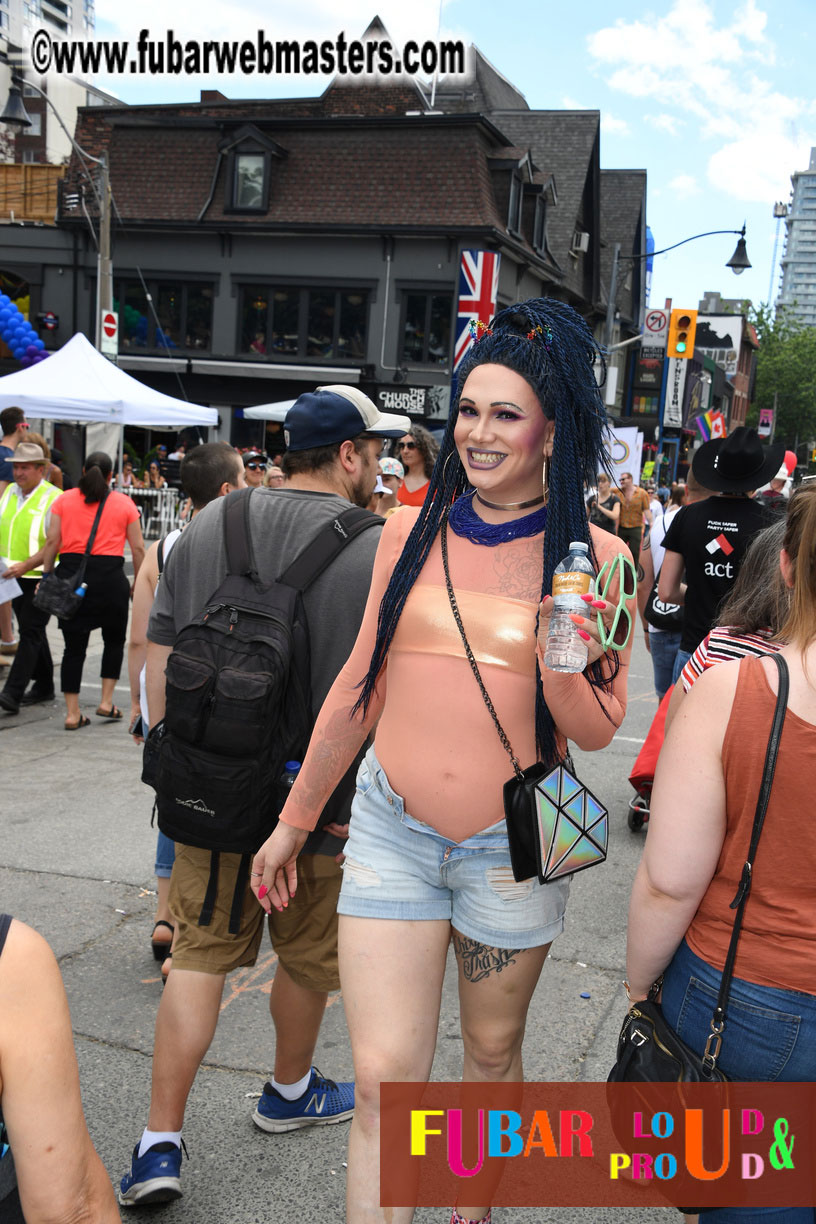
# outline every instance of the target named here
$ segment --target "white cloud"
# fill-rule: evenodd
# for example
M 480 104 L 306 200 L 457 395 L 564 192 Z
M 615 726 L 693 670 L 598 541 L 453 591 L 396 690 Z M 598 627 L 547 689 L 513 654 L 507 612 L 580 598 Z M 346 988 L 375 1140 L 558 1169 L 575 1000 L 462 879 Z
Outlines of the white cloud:
M 668 190 L 682 198 L 686 198 L 693 195 L 699 194 L 701 189 L 697 180 L 694 176 L 687 174 L 680 174 L 671 179 L 668 184 Z
M 564 96 L 562 99 L 562 107 L 567 110 L 583 110 L 587 108 L 570 96 Z
M 661 17 L 629 21 L 622 19 L 588 37 L 588 50 L 612 89 L 644 102 L 654 98 L 659 109 L 647 121 L 673 135 L 683 122 L 688 126 L 684 134 L 711 144 L 699 147 L 698 157 L 707 159 L 708 182 L 742 201 L 764 201 L 786 197 L 791 170 L 806 163 L 807 151 L 816 141 L 813 100 L 789 96 L 774 87 L 768 76 L 775 52 L 766 35 L 767 15 L 754 0 L 747 0 L 719 24 L 711 0 L 676 0 Z
M 603 135 L 628 135 L 630 132 L 629 124 L 624 120 L 606 111 L 601 111 L 601 127 Z
M 683 125 L 683 121 L 674 116 L 664 113 L 654 115 L 647 114 L 645 117 L 647 123 L 656 128 L 675 136 L 679 130 Z

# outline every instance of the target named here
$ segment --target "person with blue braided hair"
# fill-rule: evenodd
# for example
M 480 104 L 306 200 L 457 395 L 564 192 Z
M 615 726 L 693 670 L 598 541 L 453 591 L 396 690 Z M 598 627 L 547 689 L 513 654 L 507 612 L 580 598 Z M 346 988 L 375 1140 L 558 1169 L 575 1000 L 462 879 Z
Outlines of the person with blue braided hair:
M 458 614 L 497 716 L 522 767 L 563 760 L 569 739 L 587 751 L 605 747 L 624 718 L 629 648 L 605 652 L 594 610 L 611 622 L 614 603 L 588 595 L 587 617 L 577 617 L 589 651 L 583 674 L 552 673 L 543 665 L 553 571 L 574 540 L 587 541 L 596 569 L 626 550 L 616 537 L 588 524 L 583 489 L 607 463 L 604 447 L 605 414 L 594 371 L 598 348 L 586 323 L 564 302 L 536 298 L 503 310 L 478 335 L 458 376 L 458 391 L 422 508 L 404 508 L 387 521 L 379 546 L 366 612 L 354 650 L 323 705 L 305 760 L 274 832 L 255 857 L 253 887 L 264 910 L 285 907 L 297 884 L 296 857 L 335 783 L 371 732 L 377 735 L 358 774 L 339 905 L 341 982 L 355 1065 L 356 1111 L 350 1138 L 347 1197 L 350 1224 L 385 1220 L 379 1201 L 379 1086 L 382 1081 L 422 1081 L 430 1075 L 436 1041 L 444 970 L 451 937 L 458 964 L 465 1077 L 469 1081 L 520 1081 L 525 1015 L 552 941 L 563 928 L 569 881 L 514 880 L 501 795 L 511 767 L 466 656 L 446 582 L 449 575 Z M 451 1220 L 489 1220 L 490 1207 L 457 1205 Z M 408 1224 L 412 1208 L 388 1208 L 388 1220 Z

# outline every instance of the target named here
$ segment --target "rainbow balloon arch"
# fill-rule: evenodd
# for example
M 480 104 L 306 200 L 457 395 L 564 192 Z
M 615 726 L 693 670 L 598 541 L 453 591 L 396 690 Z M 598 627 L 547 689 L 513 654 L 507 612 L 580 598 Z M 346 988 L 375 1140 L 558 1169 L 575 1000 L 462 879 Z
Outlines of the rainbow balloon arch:
M 37 364 L 50 356 L 45 350 L 43 342 L 12 300 L 5 294 L 0 294 L 0 336 L 22 366 L 27 367 Z

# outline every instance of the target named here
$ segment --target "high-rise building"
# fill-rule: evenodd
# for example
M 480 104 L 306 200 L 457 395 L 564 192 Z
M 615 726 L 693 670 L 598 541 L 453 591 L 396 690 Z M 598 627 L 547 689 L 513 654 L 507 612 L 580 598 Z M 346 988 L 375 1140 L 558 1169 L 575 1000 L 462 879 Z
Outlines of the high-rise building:
M 798 319 L 810 326 L 816 326 L 816 146 L 810 151 L 810 163 L 807 170 L 794 173 L 791 178 L 792 184 L 791 202 L 786 221 L 786 246 L 782 261 L 782 283 L 777 305 L 793 311 Z
M 28 85 L 24 86 L 24 101 L 33 125 L 18 134 L 0 126 L 0 161 L 10 162 L 59 164 L 67 161 L 71 151 L 70 141 L 33 85 L 47 93 L 69 131 L 75 129 L 77 107 L 89 105 L 105 105 L 116 101 L 112 96 L 77 78 L 52 74 L 44 79 L 32 72 L 28 55 L 33 35 L 39 29 L 46 29 L 54 40 L 93 39 L 95 27 L 95 0 L 0 0 L 0 112 L 5 104 L 13 72 L 22 70 Z

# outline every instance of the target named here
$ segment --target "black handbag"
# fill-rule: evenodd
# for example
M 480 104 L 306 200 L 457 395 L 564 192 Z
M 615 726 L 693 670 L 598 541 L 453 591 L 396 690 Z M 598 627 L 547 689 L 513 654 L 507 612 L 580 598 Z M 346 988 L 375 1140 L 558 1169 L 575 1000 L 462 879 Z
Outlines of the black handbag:
M 643 615 L 649 625 L 663 631 L 678 632 L 683 628 L 684 618 L 684 610 L 682 605 L 667 603 L 660 600 L 658 594 L 659 576 L 655 580 L 646 602 Z
M 443 520 L 440 539 L 446 586 L 453 615 L 470 665 L 501 742 L 513 765 L 514 775 L 503 786 L 503 798 L 511 864 L 515 880 L 520 882 L 536 876 L 542 885 L 605 861 L 608 841 L 608 813 L 604 806 L 578 779 L 570 757 L 552 767 L 538 761 L 523 771 L 497 716 L 467 639 L 450 577 L 447 546 L 447 521 Z
M 691 1082 L 726 1081 L 729 1077 L 717 1067 L 726 1019 L 728 1000 L 745 907 L 750 892 L 754 862 L 771 790 L 788 698 L 789 676 L 785 660 L 777 654 L 772 656 L 779 670 L 779 688 L 772 726 L 768 743 L 748 854 L 742 872 L 737 892 L 730 906 L 736 913 L 717 1000 L 712 1016 L 710 1030 L 702 1056 L 690 1048 L 674 1031 L 665 1019 L 660 1005 L 655 1000 L 663 978 L 653 985 L 647 999 L 632 1004 L 624 1021 L 618 1041 L 617 1060 L 608 1077 L 608 1082 Z
M 88 559 L 95 540 L 102 512 L 107 496 L 106 494 L 100 501 L 82 559 L 77 573 L 68 578 L 59 578 L 52 572 L 44 574 L 35 593 L 33 603 L 39 610 L 55 615 L 64 620 L 71 619 L 82 605 L 85 592 L 80 590 L 83 581 Z

